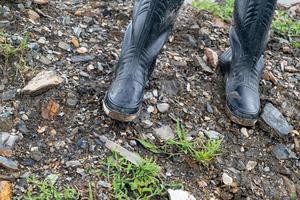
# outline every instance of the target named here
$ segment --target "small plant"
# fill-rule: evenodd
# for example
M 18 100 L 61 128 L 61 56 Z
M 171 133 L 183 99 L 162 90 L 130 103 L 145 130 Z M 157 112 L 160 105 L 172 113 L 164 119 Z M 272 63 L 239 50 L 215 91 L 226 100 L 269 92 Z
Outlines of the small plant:
M 105 170 L 101 172 L 102 176 L 106 177 L 108 182 L 111 182 L 112 186 L 113 194 L 114 199 L 123 200 L 128 200 L 132 199 L 139 200 L 146 200 L 160 197 L 163 196 L 168 187 L 174 188 L 179 186 L 177 185 L 168 185 L 163 183 L 159 178 L 160 168 L 153 160 L 145 159 L 146 160 L 138 165 L 134 165 L 117 154 L 115 153 L 106 159 L 106 161 L 101 163 Z
M 9 63 L 13 62 L 15 67 L 14 69 L 15 73 L 15 77 L 21 77 L 21 78 L 23 82 L 25 81 L 24 74 L 28 69 L 27 64 L 27 62 L 25 56 L 26 51 L 28 42 L 28 35 L 26 34 L 20 42 L 18 46 L 14 46 L 8 42 L 7 38 L 7 34 L 3 33 L 5 32 L 0 32 L 0 54 L 4 59 L 4 63 L 5 67 L 9 66 Z
M 52 180 L 47 179 L 43 180 L 39 180 L 34 176 L 27 178 L 27 183 L 31 186 L 28 190 L 24 199 L 29 200 L 78 200 L 80 197 L 79 193 L 72 187 L 68 186 L 64 187 L 62 191 L 59 191 L 55 185 L 55 184 L 50 181 Z
M 198 138 L 193 141 L 189 141 L 185 130 L 181 128 L 179 121 L 177 121 L 177 127 L 176 131 L 178 139 L 177 141 L 173 140 L 170 140 L 166 143 L 170 145 L 175 145 L 179 150 L 181 152 L 187 155 L 191 155 L 195 160 L 204 164 L 208 164 L 206 163 L 211 160 L 216 156 L 217 156 L 219 152 L 221 147 L 222 139 L 216 140 L 209 140 L 206 142 L 204 142 L 203 138 Z
M 286 12 L 282 10 L 277 10 L 279 11 L 276 11 L 275 19 L 273 21 L 272 27 L 275 32 L 294 37 L 300 36 L 300 25 L 299 21 L 295 21 L 289 17 L 287 13 Z
M 92 186 L 91 182 L 89 182 L 88 189 L 88 200 L 93 200 L 93 193 Z
M 212 13 L 212 14 L 221 18 L 224 20 L 228 20 L 229 21 L 232 17 L 234 4 L 234 0 L 227 0 L 223 3 L 218 4 L 213 2 L 210 0 L 200 0 L 198 1 L 194 1 L 192 4 L 193 6 L 202 10 L 206 10 Z
M 161 153 L 161 149 L 160 151 L 159 147 L 152 143 L 147 141 L 144 139 L 137 139 L 138 142 L 146 149 L 153 153 L 157 153 L 155 154 Z
M 300 48 L 300 42 L 298 41 L 292 41 L 291 44 L 292 47 L 296 49 L 296 48 Z
M 193 157 L 198 161 L 206 163 L 211 160 L 217 155 L 220 150 L 221 145 L 222 141 L 223 140 L 209 140 L 206 144 L 202 144 L 199 149 L 201 148 L 203 150 L 198 151 L 194 151 L 194 155 Z
M 275 12 L 275 19 L 273 20 L 272 27 L 274 31 L 280 34 L 282 34 L 293 37 L 299 37 L 300 35 L 300 25 L 299 21 L 297 21 L 289 17 L 285 10 L 279 10 Z M 212 14 L 221 18 L 224 20 L 230 21 L 232 17 L 234 8 L 234 0 L 226 0 L 222 3 L 215 3 L 210 0 L 196 0 L 198 1 L 194 1 L 192 5 L 196 8 L 197 8 L 211 12 Z

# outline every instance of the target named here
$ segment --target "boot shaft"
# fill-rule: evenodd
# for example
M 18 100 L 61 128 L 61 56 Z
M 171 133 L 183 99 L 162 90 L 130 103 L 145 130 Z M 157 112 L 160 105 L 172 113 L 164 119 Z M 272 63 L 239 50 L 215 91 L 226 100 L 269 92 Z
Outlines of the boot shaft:
M 179 9 L 183 3 L 184 0 L 137 0 L 135 3 L 132 22 L 128 25 L 123 42 L 121 56 L 117 68 L 116 73 L 123 73 L 124 69 L 129 73 L 142 74 L 137 76 L 146 78 L 150 76 L 157 56 L 166 42 L 170 34 L 176 18 Z
M 266 44 L 271 23 L 277 0 L 235 0 L 234 15 L 234 30 L 241 46 L 242 53 L 249 55 L 251 57 L 255 57 L 258 59 L 263 52 Z
M 158 39 L 161 34 L 166 32 L 170 32 L 175 21 L 179 9 L 183 3 L 183 0 L 136 0 L 133 14 L 132 27 L 132 32 L 134 41 L 136 48 L 142 49 L 150 45 Z

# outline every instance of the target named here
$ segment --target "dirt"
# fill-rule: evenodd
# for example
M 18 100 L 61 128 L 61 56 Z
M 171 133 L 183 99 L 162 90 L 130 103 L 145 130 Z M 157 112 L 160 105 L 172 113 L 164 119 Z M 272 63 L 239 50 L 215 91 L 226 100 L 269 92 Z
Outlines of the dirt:
M 64 78 L 64 83 L 37 96 L 18 95 L 7 101 L 0 100 L 1 106 L 12 108 L 14 123 L 9 131 L 21 135 L 22 139 L 17 142 L 12 159 L 18 161 L 20 170 L 13 172 L 3 169 L 0 173 L 13 177 L 14 197 L 24 197 L 24 192 L 28 186 L 25 178 L 32 175 L 44 178 L 50 174 L 60 174 L 58 185 L 62 186 L 69 183 L 87 196 L 88 181 L 95 183 L 103 178 L 88 173 L 89 169 L 96 169 L 101 161 L 110 153 L 95 137 L 93 133 L 105 136 L 130 150 L 155 159 L 165 174 L 164 181 L 169 182 L 175 181 L 183 184 L 185 189 L 193 194 L 198 199 L 290 199 L 289 187 L 294 186 L 300 197 L 300 153 L 296 143 L 300 138 L 300 95 L 299 50 L 281 42 L 282 38 L 289 39 L 272 32 L 270 41 L 267 47 L 265 55 L 267 70 L 275 76 L 278 82 L 274 84 L 271 80 L 261 80 L 262 110 L 266 103 L 270 102 L 279 109 L 294 128 L 293 133 L 282 139 L 262 130 L 259 124 L 252 128 L 247 128 L 248 137 L 241 132 L 242 127 L 231 122 L 225 114 L 224 103 L 225 96 L 223 78 L 217 69 L 212 68 L 213 74 L 202 71 L 195 58 L 204 56 L 204 48 L 210 48 L 220 55 L 229 46 L 228 35 L 229 24 L 223 22 L 217 26 L 212 22 L 216 20 L 211 14 L 186 6 L 181 11 L 171 38 L 160 55 L 155 69 L 145 92 L 158 91 L 159 97 L 144 101 L 142 116 L 133 123 L 122 123 L 112 120 L 103 113 L 102 100 L 112 80 L 114 68 L 117 63 L 125 28 L 131 18 L 132 2 L 114 1 L 61 1 L 51 0 L 47 5 L 30 4 L 26 9 L 20 9 L 20 4 L 27 6 L 26 2 L 5 2 L 1 5 L 10 8 L 8 16 L 1 16 L 2 20 L 7 19 L 11 22 L 2 29 L 12 38 L 29 33 L 29 44 L 38 43 L 38 47 L 27 54 L 30 71 L 25 73 L 25 84 L 35 76 L 37 71 L 46 70 L 54 70 Z M 175 130 L 177 118 L 188 133 L 198 134 L 203 129 L 216 131 L 225 136 L 220 154 L 207 165 L 198 164 L 186 156 L 167 157 L 163 155 L 152 154 L 139 145 L 132 142 L 135 138 L 142 136 L 153 138 L 153 129 L 168 124 Z M 13 64 L 7 66 L 1 65 L 0 82 L 4 87 L 1 92 L 21 89 L 24 85 L 19 77 L 14 77 Z M 86 62 L 71 63 L 71 57 L 78 54 L 70 42 L 73 36 L 79 38 L 80 45 L 88 49 L 87 55 L 95 56 L 93 60 Z M 42 111 L 50 101 L 59 104 L 57 115 L 54 119 L 42 117 Z M 289 150 L 290 156 L 284 160 L 277 159 L 272 150 L 278 144 L 282 144 Z M 41 16 L 36 25 L 28 20 L 27 9 L 34 10 Z M 161 102 L 166 102 L 171 106 L 166 113 L 157 112 L 156 105 Z M 233 185 L 227 186 L 221 181 L 224 172 L 234 179 Z M 95 188 L 94 195 L 100 199 L 101 194 L 111 195 L 111 191 L 101 188 Z M 62 50 L 57 44 L 62 41 L 72 46 L 70 51 Z M 282 70 L 283 63 L 299 70 L 290 72 Z M 80 161 L 80 166 L 67 167 L 66 161 Z M 254 161 L 258 164 L 251 170 L 246 169 L 249 161 Z M 42 55 L 48 58 L 52 64 L 43 64 L 40 60 Z M 145 118 L 154 124 L 147 129 L 142 122 Z M 153 113 L 146 112 L 149 105 L 155 108 Z M 77 173 L 79 169 L 85 169 L 84 175 Z M 283 46 L 288 46 L 290 51 L 283 51 Z M 28 131 L 18 125 L 21 121 Z M 43 36 L 47 42 L 38 42 Z M 212 111 L 207 109 L 208 104 L 212 107 Z

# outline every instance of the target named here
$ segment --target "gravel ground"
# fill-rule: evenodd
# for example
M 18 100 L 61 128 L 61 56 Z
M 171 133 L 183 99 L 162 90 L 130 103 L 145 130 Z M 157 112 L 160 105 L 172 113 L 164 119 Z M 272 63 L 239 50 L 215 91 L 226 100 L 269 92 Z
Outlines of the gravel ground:
M 29 70 L 22 71 L 22 75 L 14 75 L 17 64 L 16 59 L 11 59 L 8 64 L 3 57 L 0 66 L 0 121 L 0 132 L 5 132 L 18 137 L 11 155 L 0 154 L 18 162 L 18 170 L 1 169 L 2 179 L 9 179 L 13 184 L 14 197 L 21 197 L 28 186 L 25 178 L 32 175 L 44 178 L 52 174 L 60 174 L 57 185 L 70 184 L 85 194 L 89 180 L 96 182 L 102 179 L 89 175 L 85 170 L 92 168 L 97 168 L 99 160 L 103 160 L 110 152 L 94 137 L 94 133 L 103 135 L 127 149 L 155 159 L 161 167 L 167 182 L 176 181 L 182 183 L 185 189 L 199 199 L 289 199 L 294 192 L 300 196 L 300 145 L 300 58 L 300 49 L 290 46 L 291 38 L 272 33 L 265 55 L 266 68 L 261 85 L 262 110 L 269 108 L 254 128 L 245 128 L 231 123 L 225 114 L 224 103 L 225 94 L 223 80 L 218 70 L 204 60 L 204 49 L 208 48 L 219 55 L 229 46 L 228 35 L 229 24 L 222 21 L 203 11 L 199 11 L 187 5 L 181 11 L 172 36 L 159 57 L 154 73 L 147 87 L 141 117 L 133 123 L 120 123 L 112 120 L 105 115 L 102 109 L 102 100 L 113 77 L 113 72 L 119 56 L 124 31 L 131 17 L 132 2 L 114 1 L 79 0 L 69 1 L 50 0 L 46 5 L 40 5 L 29 1 L 3 2 L 0 11 L 0 26 L 8 35 L 10 43 L 18 45 L 26 33 L 29 39 L 27 52 L 24 57 L 28 64 Z M 189 134 L 195 136 L 207 131 L 215 131 L 224 138 L 220 155 L 207 165 L 199 165 L 183 156 L 169 158 L 162 155 L 151 154 L 136 142 L 135 138 L 142 136 L 160 142 L 154 131 L 159 128 L 175 129 L 178 118 Z M 21 89 L 40 72 L 45 70 L 51 71 L 49 81 L 55 79 L 54 84 L 37 93 L 30 90 L 26 92 Z M 103 188 L 95 188 L 95 196 L 99 199 L 110 198 L 110 191 Z M 276 112 L 281 120 L 266 123 L 266 119 Z M 293 17 L 299 18 L 299 13 Z

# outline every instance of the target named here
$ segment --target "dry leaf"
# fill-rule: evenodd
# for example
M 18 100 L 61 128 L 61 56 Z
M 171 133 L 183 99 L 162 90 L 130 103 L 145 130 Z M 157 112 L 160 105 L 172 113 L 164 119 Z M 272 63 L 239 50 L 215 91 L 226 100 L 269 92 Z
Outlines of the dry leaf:
M 11 200 L 12 198 L 12 186 L 10 182 L 6 181 L 1 181 L 0 184 L 0 200 Z
M 53 100 L 51 100 L 47 103 L 49 104 L 43 105 L 42 110 L 42 117 L 45 119 L 53 119 L 57 114 L 59 110 L 59 104 Z

